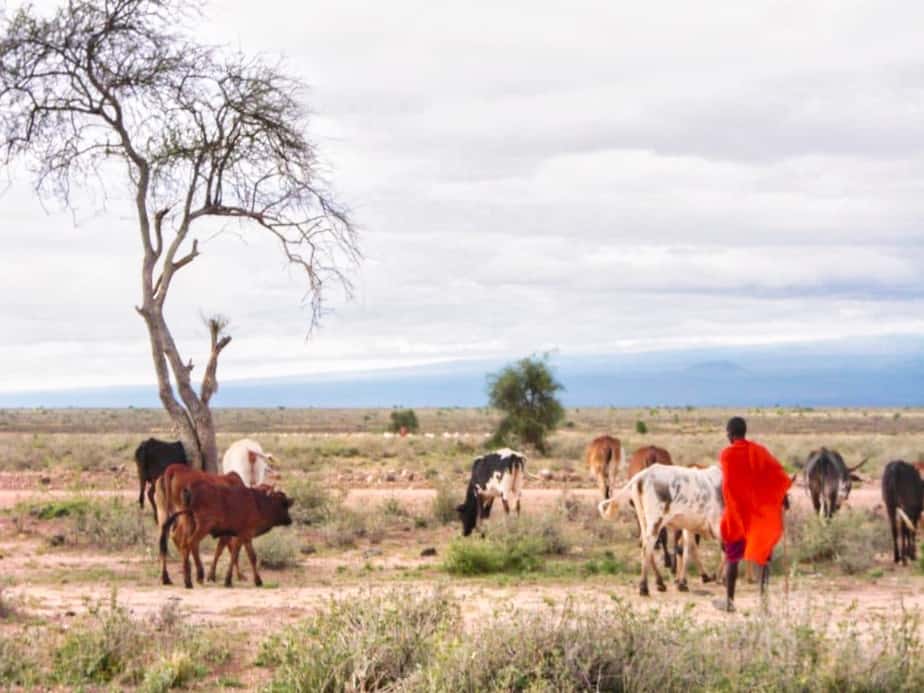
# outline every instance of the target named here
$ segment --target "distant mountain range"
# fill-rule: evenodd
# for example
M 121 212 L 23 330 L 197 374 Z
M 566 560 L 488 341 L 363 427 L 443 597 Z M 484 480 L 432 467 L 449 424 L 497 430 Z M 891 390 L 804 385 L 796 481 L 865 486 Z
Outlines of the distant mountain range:
M 551 361 L 557 377 L 565 387 L 561 400 L 568 406 L 638 406 L 651 405 L 686 406 L 924 406 L 924 339 L 855 340 L 845 344 L 824 343 L 790 344 L 768 347 L 709 349 L 602 356 L 553 356 Z M 220 407 L 296 407 L 483 406 L 486 402 L 486 376 L 502 367 L 506 361 L 493 360 L 378 371 L 223 382 L 213 404 Z M 143 407 L 160 405 L 153 384 L 110 388 L 8 393 L 0 393 L 0 407 Z

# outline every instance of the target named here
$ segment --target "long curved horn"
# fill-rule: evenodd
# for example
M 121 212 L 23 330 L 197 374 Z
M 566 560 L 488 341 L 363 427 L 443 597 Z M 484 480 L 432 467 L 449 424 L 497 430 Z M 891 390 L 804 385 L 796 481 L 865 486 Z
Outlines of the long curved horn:
M 852 467 L 848 468 L 848 471 L 853 472 L 862 467 L 865 463 L 869 461 L 870 457 L 870 456 L 865 457 L 861 462 L 856 465 Z

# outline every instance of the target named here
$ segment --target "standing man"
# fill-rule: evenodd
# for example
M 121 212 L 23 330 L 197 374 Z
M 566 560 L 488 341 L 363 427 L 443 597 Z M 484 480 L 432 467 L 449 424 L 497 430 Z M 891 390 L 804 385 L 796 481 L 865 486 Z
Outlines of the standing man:
M 739 562 L 743 558 L 760 565 L 760 595 L 765 596 L 769 575 L 769 563 L 773 548 L 782 535 L 784 499 L 792 481 L 780 464 L 765 447 L 746 439 L 746 421 L 740 417 L 733 417 L 728 421 L 726 429 L 730 445 L 721 452 L 720 461 L 723 475 L 722 490 L 725 507 L 721 523 L 721 533 L 727 566 L 726 581 L 727 597 L 713 602 L 721 610 L 731 612 L 735 610 L 734 599 Z

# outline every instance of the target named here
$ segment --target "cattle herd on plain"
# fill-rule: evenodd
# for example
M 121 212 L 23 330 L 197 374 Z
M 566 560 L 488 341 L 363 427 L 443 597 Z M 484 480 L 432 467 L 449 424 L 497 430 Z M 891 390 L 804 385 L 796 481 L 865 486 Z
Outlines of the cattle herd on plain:
M 231 554 L 224 585 L 231 586 L 233 572 L 240 581 L 239 552 L 245 549 L 258 587 L 261 583 L 252 540 L 278 526 L 289 525 L 292 500 L 266 480 L 276 475 L 269 463 L 274 460 L 254 439 L 237 440 L 223 455 L 220 474 L 212 474 L 191 469 L 181 442 L 169 443 L 150 438 L 139 445 L 135 453 L 140 485 L 139 504 L 142 508 L 147 494 L 159 527 L 159 550 L 162 566 L 162 584 L 172 584 L 167 569 L 167 541 L 171 536 L 182 558 L 185 587 L 192 588 L 191 560 L 196 564 L 196 580 L 201 584 L 206 577 L 198 547 L 206 535 L 219 539 L 207 578 L 214 582 L 218 558 L 226 548 Z M 585 461 L 597 482 L 601 497 L 597 509 L 602 518 L 614 520 L 621 508 L 632 508 L 640 531 L 642 573 L 639 594 L 648 595 L 648 571 L 653 570 L 659 592 L 667 589 L 654 557 L 660 548 L 665 568 L 674 570 L 677 589 L 687 591 L 686 571 L 689 559 L 696 564 L 704 582 L 720 579 L 723 565 L 710 572 L 703 567 L 698 550 L 701 537 L 720 541 L 719 525 L 724 508 L 721 466 L 675 465 L 668 450 L 653 445 L 640 448 L 629 457 L 618 439 L 605 434 L 594 439 L 586 448 Z M 528 460 L 522 453 L 504 448 L 474 459 L 463 503 L 457 507 L 464 537 L 472 534 L 490 515 L 493 503 L 499 498 L 506 514 L 513 508 L 519 516 Z M 924 505 L 924 462 L 913 465 L 897 459 L 886 464 L 880 483 L 892 538 L 895 564 L 916 559 L 916 533 Z M 829 520 L 847 499 L 865 459 L 850 468 L 836 451 L 823 448 L 812 451 L 800 466 L 816 514 Z M 673 554 L 668 547 L 670 529 L 674 540 Z

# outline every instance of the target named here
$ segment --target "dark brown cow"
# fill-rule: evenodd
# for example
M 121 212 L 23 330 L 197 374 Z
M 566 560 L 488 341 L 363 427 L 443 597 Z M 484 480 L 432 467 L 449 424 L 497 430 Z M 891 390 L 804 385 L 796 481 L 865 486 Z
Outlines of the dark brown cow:
M 173 539 L 182 556 L 185 587 L 192 588 L 190 554 L 197 556 L 201 540 L 208 535 L 224 539 L 231 538 L 231 560 L 225 578 L 225 587 L 231 587 L 233 567 L 237 562 L 241 545 L 246 549 L 254 575 L 254 585 L 262 585 L 251 540 L 269 531 L 274 527 L 291 525 L 292 521 L 288 511 L 293 502 L 281 492 L 235 485 L 216 484 L 213 479 L 203 479 L 190 484 L 182 490 L 182 509 L 170 516 L 161 531 L 159 546 L 162 560 L 164 584 L 171 584 L 166 569 L 167 534 L 175 523 Z M 204 577 L 201 564 L 197 560 L 197 580 L 201 585 Z
M 619 439 L 606 435 L 602 435 L 592 440 L 585 452 L 585 460 L 588 467 L 596 479 L 604 500 L 609 499 L 616 483 L 619 467 L 624 466 L 625 460 L 625 454 Z

